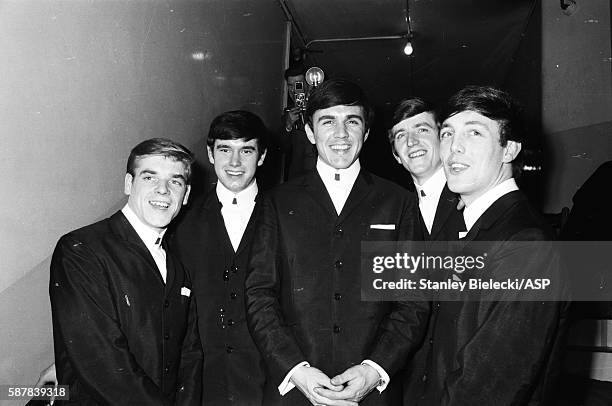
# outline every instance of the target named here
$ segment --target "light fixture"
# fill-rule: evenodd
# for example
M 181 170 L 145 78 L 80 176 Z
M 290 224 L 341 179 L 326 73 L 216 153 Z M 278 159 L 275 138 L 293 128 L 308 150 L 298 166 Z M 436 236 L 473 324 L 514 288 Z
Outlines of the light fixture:
M 412 54 L 414 50 L 410 39 L 408 39 L 403 51 L 405 55 L 409 56 L 412 55 Z
M 305 79 L 307 83 L 311 86 L 316 87 L 322 83 L 324 79 L 324 73 L 322 69 L 318 67 L 311 67 L 306 71 L 305 75 Z
M 412 46 L 413 33 L 411 29 L 410 23 L 409 6 L 409 0 L 406 0 L 405 17 L 407 32 L 406 36 L 407 40 L 407 42 L 403 50 L 404 54 L 408 56 L 412 55 L 414 51 L 413 44 Z

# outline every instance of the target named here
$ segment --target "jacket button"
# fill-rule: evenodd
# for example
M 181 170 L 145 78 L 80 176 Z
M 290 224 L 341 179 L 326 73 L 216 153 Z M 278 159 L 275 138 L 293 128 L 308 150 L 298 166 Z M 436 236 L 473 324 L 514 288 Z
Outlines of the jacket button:
M 168 340 L 170 336 L 168 332 L 167 331 L 164 335 L 164 339 L 167 340 Z
M 233 292 L 230 294 L 230 298 L 232 299 L 236 299 L 237 297 L 237 293 Z
M 340 227 L 339 227 L 335 230 L 334 235 L 337 237 L 342 237 L 343 233 L 343 229 Z
M 334 297 L 337 301 L 341 300 L 342 296 L 340 293 L 335 293 Z
M 228 320 L 228 325 L 231 326 L 232 326 L 236 323 L 231 319 Z
M 167 308 L 171 305 L 170 304 L 168 300 L 165 300 L 164 303 L 164 307 Z
M 170 369 L 169 367 L 165 367 L 164 369 L 164 373 L 167 374 L 169 373 Z
M 431 338 L 429 340 L 429 344 L 432 345 L 433 345 L 434 340 Z
M 337 260 L 334 265 L 336 270 L 341 270 L 343 266 L 343 262 L 341 260 Z
M 235 266 L 232 268 L 232 272 L 234 273 L 237 273 L 239 269 L 237 266 Z
M 224 281 L 228 281 L 229 279 L 229 269 L 225 269 L 223 273 L 223 279 Z
M 235 349 L 231 346 L 226 346 L 226 352 L 228 353 L 232 353 L 234 350 Z
M 421 379 L 422 379 L 423 382 L 426 382 L 427 380 L 427 374 L 424 374 Z
M 333 332 L 337 334 L 338 332 L 339 334 L 341 330 L 340 326 L 336 325 L 334 325 L 333 328 Z

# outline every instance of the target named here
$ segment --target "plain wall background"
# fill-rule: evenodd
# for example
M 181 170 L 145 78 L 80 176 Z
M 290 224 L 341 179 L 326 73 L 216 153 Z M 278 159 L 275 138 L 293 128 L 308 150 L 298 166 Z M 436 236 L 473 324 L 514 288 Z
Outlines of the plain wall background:
M 212 118 L 225 110 L 246 109 L 259 114 L 272 129 L 278 125 L 284 55 L 285 18 L 277 2 L 273 0 L 120 0 L 9 0 L 0 2 L 0 171 L 4 181 L 0 193 L 0 384 L 34 384 L 42 368 L 53 361 L 50 310 L 47 288 L 50 256 L 57 240 L 62 234 L 107 216 L 124 205 L 123 180 L 128 151 L 142 139 L 160 136 L 174 139 L 190 147 L 204 162 L 203 140 Z

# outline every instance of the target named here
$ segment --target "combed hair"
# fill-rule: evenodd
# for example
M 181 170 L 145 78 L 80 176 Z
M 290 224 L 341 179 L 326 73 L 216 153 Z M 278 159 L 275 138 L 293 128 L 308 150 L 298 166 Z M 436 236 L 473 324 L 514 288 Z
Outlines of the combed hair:
M 412 117 L 425 112 L 431 113 L 434 117 L 434 121 L 438 122 L 437 114 L 433 105 L 427 100 L 417 97 L 404 99 L 398 103 L 394 110 L 390 123 L 388 125 L 388 137 L 393 153 L 396 154 L 393 135 L 391 130 L 393 126 L 408 118 Z
M 163 156 L 181 162 L 185 165 L 185 179 L 187 184 L 191 183 L 192 165 L 195 159 L 191 151 L 181 144 L 166 138 L 152 138 L 141 142 L 132 149 L 128 158 L 126 171 L 133 176 L 135 176 L 136 161 L 146 156 Z
M 312 120 L 313 116 L 316 111 L 340 105 L 355 106 L 362 106 L 366 132 L 369 128 L 374 118 L 374 111 L 362 89 L 356 84 L 345 79 L 331 79 L 324 82 L 312 91 L 307 104 L 306 115 L 308 124 L 312 129 Z
M 212 149 L 216 140 L 240 140 L 249 141 L 253 139 L 257 141 L 258 151 L 259 155 L 266 151 L 268 144 L 268 132 L 263 122 L 256 114 L 243 110 L 236 110 L 223 113 L 214 118 L 211 124 L 206 143 Z
M 506 92 L 490 86 L 467 86 L 452 96 L 449 100 L 446 106 L 443 117 L 445 119 L 463 111 L 474 111 L 490 119 L 498 122 L 500 129 L 500 143 L 502 147 L 506 146 L 508 140 L 519 142 L 523 142 L 526 136 L 525 125 L 522 107 Z

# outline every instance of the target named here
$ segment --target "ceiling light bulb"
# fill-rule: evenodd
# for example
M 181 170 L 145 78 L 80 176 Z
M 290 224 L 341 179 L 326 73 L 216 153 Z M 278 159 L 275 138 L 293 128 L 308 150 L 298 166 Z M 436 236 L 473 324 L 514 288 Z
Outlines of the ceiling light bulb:
M 413 53 L 413 47 L 410 41 L 408 41 L 405 46 L 403 51 L 404 51 L 405 54 L 409 56 L 410 55 Z

